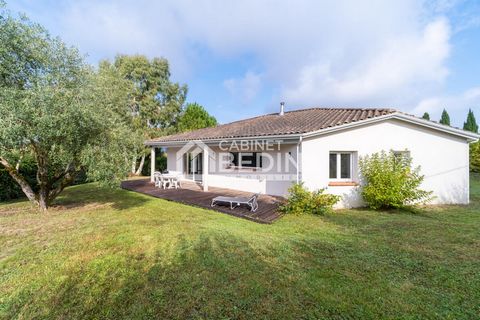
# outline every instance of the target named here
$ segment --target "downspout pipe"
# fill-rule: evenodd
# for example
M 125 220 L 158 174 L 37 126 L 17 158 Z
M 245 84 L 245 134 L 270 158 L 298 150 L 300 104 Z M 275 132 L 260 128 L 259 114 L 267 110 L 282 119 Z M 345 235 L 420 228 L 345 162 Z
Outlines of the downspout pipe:
M 296 167 L 296 182 L 297 184 L 300 183 L 300 174 L 301 170 L 300 169 L 301 163 L 301 159 L 300 154 L 301 146 L 303 139 L 302 135 L 301 137 L 300 135 L 299 140 L 296 146 L 296 156 L 297 160 Z

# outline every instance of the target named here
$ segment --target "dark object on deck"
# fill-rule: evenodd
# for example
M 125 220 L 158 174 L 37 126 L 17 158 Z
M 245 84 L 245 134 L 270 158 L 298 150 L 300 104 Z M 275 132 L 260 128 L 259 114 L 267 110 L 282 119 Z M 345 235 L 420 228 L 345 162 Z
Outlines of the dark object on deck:
M 237 207 L 243 204 L 248 206 L 249 208 L 250 206 L 250 211 L 255 212 L 258 208 L 257 197 L 258 199 L 259 194 L 255 194 L 249 198 L 247 197 L 233 197 L 219 196 L 212 199 L 211 208 L 220 203 L 229 204 L 230 204 L 230 209 L 232 210 Z

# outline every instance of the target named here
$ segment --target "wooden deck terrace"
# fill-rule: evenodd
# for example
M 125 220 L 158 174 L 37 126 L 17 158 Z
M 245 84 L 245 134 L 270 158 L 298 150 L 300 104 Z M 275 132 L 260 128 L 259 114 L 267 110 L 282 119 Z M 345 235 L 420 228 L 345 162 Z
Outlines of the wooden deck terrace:
M 211 207 L 211 201 L 215 196 L 247 197 L 253 194 L 251 193 L 229 189 L 210 187 L 208 191 L 203 191 L 201 186 L 194 182 L 186 181 L 182 181 L 180 189 L 162 189 L 157 187 L 148 179 L 138 179 L 133 180 L 122 181 L 121 187 L 124 189 L 141 193 L 163 199 L 213 210 L 260 223 L 271 223 L 278 219 L 281 215 L 278 210 L 279 205 L 283 202 L 283 198 L 269 195 L 260 195 L 258 199 L 258 208 L 256 212 L 252 212 L 246 207 L 237 207 L 231 210 L 229 205 L 222 206 L 218 205 Z

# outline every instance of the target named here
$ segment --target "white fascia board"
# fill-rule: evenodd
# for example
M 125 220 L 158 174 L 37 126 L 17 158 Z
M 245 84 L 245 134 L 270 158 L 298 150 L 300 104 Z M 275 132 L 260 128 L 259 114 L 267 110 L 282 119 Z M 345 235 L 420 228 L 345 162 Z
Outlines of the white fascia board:
M 469 141 L 475 141 L 480 139 L 480 135 L 472 132 L 460 129 L 434 122 L 424 119 L 415 117 L 407 114 L 399 113 L 396 118 L 403 120 L 416 124 L 422 125 L 430 128 L 448 133 L 459 136 L 465 138 Z
M 304 138 L 313 137 L 334 132 L 356 127 L 375 123 L 383 121 L 390 119 L 396 119 L 440 131 L 457 136 L 464 138 L 469 142 L 476 141 L 480 139 L 480 135 L 474 133 L 444 125 L 398 112 L 390 114 L 381 116 L 337 126 L 323 129 L 316 131 L 307 133 L 303 135 Z
M 159 141 L 145 141 L 145 146 L 166 147 L 168 146 L 173 147 L 181 147 L 185 145 L 185 143 L 192 142 L 200 142 L 207 145 L 212 145 L 217 144 L 223 141 L 229 142 L 243 140 L 251 141 L 260 140 L 281 140 L 281 144 L 293 143 L 297 143 L 301 136 L 301 134 L 290 134 L 288 135 L 277 135 L 261 136 L 239 137 L 232 138 L 214 139 L 208 139 L 202 140 L 198 139 L 175 141 L 169 141 L 165 142 Z

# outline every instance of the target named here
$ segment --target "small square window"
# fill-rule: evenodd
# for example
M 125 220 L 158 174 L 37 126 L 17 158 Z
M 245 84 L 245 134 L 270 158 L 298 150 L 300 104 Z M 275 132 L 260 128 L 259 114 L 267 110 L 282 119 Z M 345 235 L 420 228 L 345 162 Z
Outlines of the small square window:
M 392 151 L 394 155 L 397 159 L 405 157 L 408 157 L 410 154 L 410 152 L 406 150 L 404 151 Z
M 410 157 L 410 152 L 406 150 L 404 151 L 392 151 L 395 158 L 395 163 L 397 164 L 404 163 L 404 160 Z
M 330 152 L 329 157 L 329 178 L 333 180 L 352 180 L 353 176 L 352 172 L 353 172 L 353 152 Z

